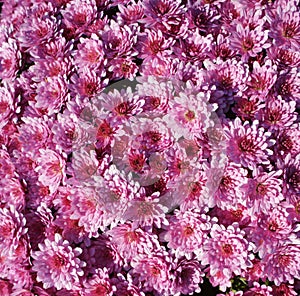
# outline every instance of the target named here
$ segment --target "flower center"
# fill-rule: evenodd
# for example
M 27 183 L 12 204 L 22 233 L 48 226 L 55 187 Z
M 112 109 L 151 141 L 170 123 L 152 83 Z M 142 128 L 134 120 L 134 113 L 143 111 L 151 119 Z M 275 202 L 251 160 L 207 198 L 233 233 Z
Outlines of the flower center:
M 223 253 L 227 255 L 231 255 L 233 252 L 233 250 L 230 244 L 224 244 L 222 247 L 222 249 Z
M 279 227 L 277 223 L 275 221 L 271 221 L 269 224 L 268 229 L 272 232 L 276 232 L 277 231 Z
M 267 192 L 267 186 L 261 183 L 258 183 L 256 188 L 256 192 L 261 195 L 264 196 Z
M 240 150 L 243 152 L 254 152 L 254 145 L 253 140 L 246 137 L 245 137 L 240 141 L 239 146 Z
M 191 121 L 194 119 L 195 119 L 195 112 L 191 110 L 189 110 L 185 113 L 184 117 L 185 115 L 186 120 Z
M 187 237 L 191 236 L 194 232 L 193 228 L 190 226 L 186 226 L 183 231 L 184 236 Z

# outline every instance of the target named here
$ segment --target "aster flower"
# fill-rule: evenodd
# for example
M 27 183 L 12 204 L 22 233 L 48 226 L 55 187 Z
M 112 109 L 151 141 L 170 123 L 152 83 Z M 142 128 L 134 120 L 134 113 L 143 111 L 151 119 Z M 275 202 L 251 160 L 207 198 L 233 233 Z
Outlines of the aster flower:
M 250 208 L 253 213 L 262 211 L 267 214 L 271 209 L 281 202 L 284 198 L 282 191 L 282 181 L 279 177 L 283 174 L 281 170 L 276 171 L 272 171 L 268 173 L 264 172 L 261 170 L 253 170 L 253 178 L 248 180 L 248 184 L 244 186 L 246 190 L 245 194 L 247 207 Z
M 66 178 L 65 173 L 65 160 L 58 154 L 54 151 L 49 149 L 39 149 L 39 155 L 37 158 L 37 165 L 36 170 L 39 174 L 39 181 L 45 186 L 49 186 L 50 193 L 54 193 L 57 189 L 61 181 L 64 183 Z
M 116 246 L 120 254 L 127 262 L 131 262 L 137 255 L 149 253 L 158 248 L 159 248 L 159 244 L 158 237 L 152 234 L 145 231 L 141 228 L 134 228 L 132 223 L 127 223 L 125 224 L 120 224 L 110 230 L 106 232 L 111 238 L 111 240 Z
M 292 245 L 294 244 L 288 244 L 282 245 L 277 247 L 272 253 L 268 254 L 261 260 L 264 265 L 264 273 L 269 280 L 274 282 L 277 287 L 282 283 L 287 283 L 293 284 L 295 279 L 299 279 L 300 276 L 299 271 L 299 265 L 298 263 L 300 259 L 300 249 L 298 244 Z
M 133 269 L 131 272 L 135 279 L 142 284 L 142 290 L 148 292 L 155 291 L 161 294 L 169 294 L 169 290 L 171 287 L 171 282 L 172 276 L 170 272 L 171 264 L 169 256 L 167 252 L 162 249 L 151 253 L 140 255 L 133 259 L 131 263 Z
M 229 162 L 226 167 L 224 173 L 221 177 L 220 183 L 213 197 L 211 204 L 215 204 L 222 209 L 227 209 L 238 204 L 242 204 L 245 196 L 245 192 L 242 186 L 247 183 L 247 171 L 238 164 L 233 163 Z
M 244 292 L 243 296 L 254 296 L 259 295 L 270 296 L 274 295 L 272 293 L 272 289 L 270 286 L 262 285 L 258 284 L 260 283 L 254 282 L 253 285 L 253 287 L 248 290 L 245 292 Z
M 208 237 L 211 226 L 209 219 L 209 217 L 196 210 L 190 210 L 184 211 L 175 210 L 174 215 L 169 218 L 169 225 L 166 229 L 166 232 L 162 234 L 163 240 L 168 242 L 168 247 L 175 250 L 177 257 L 184 256 L 190 259 L 192 253 L 199 254 L 200 259 L 201 257 L 203 249 L 202 250 L 203 245 Z
M 83 291 L 84 295 L 93 296 L 95 295 L 112 296 L 114 292 L 116 289 L 115 287 L 111 285 L 107 269 L 105 267 L 102 271 L 102 269 L 96 269 L 91 278 L 87 281 L 83 283 L 84 289 L 83 287 Z
M 71 290 L 73 284 L 79 281 L 79 277 L 83 275 L 82 267 L 86 264 L 78 258 L 82 251 L 80 248 L 74 248 L 73 250 L 68 241 L 62 239 L 62 238 L 57 232 L 53 240 L 46 239 L 43 244 L 39 244 L 39 251 L 33 252 L 32 256 L 34 260 L 32 270 L 37 273 L 37 281 L 42 282 L 45 289 L 52 287 L 54 287 L 58 290 L 64 289 Z
M 271 252 L 283 241 L 291 241 L 294 237 L 292 233 L 292 225 L 288 218 L 288 214 L 286 210 L 283 206 L 280 205 L 272 209 L 272 211 L 265 214 L 261 213 L 257 215 L 257 219 L 247 229 L 249 232 L 249 236 L 256 246 L 255 250 L 259 252 L 260 258 Z
M 204 265 L 210 264 L 209 265 L 208 269 L 210 280 L 213 286 L 220 285 L 220 290 L 223 291 L 229 286 L 230 288 L 230 279 L 234 274 L 239 275 L 244 270 L 251 267 L 251 256 L 250 251 L 252 247 L 250 243 L 244 238 L 245 234 L 244 232 L 240 230 L 237 223 L 234 223 L 226 228 L 222 225 L 215 224 L 212 226 L 210 234 L 211 238 L 205 241 L 203 248 L 204 252 L 201 262 Z
M 258 162 L 262 164 L 269 164 L 268 156 L 273 154 L 271 150 L 267 148 L 273 144 L 274 144 L 274 141 L 268 139 L 272 133 L 266 132 L 263 128 L 258 126 L 258 121 L 254 121 L 250 127 L 249 122 L 246 122 L 242 125 L 240 118 L 236 118 L 233 123 L 229 123 L 229 127 L 224 128 L 225 135 L 228 140 L 227 152 L 230 159 L 235 163 L 239 163 L 243 166 L 253 169 Z

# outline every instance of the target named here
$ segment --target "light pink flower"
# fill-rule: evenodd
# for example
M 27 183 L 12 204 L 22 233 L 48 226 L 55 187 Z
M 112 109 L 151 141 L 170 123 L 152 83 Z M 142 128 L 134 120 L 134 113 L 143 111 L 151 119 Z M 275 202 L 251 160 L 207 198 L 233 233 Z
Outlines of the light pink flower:
M 43 244 L 39 244 L 39 251 L 33 252 L 32 256 L 34 260 L 32 270 L 37 273 L 37 281 L 42 283 L 45 289 L 52 287 L 54 287 L 58 290 L 64 289 L 71 290 L 73 285 L 79 281 L 79 277 L 83 275 L 82 267 L 84 267 L 86 263 L 77 258 L 83 251 L 79 248 L 74 248 L 73 250 L 68 241 L 62 239 L 62 238 L 57 232 L 53 240 L 46 239 Z
M 112 296 L 116 290 L 116 287 L 111 284 L 110 281 L 107 269 L 106 268 L 102 269 L 101 270 L 100 268 L 95 270 L 95 272 L 89 280 L 84 282 L 83 285 L 83 291 L 84 295 L 89 296 L 95 296 L 99 295 L 108 296 Z
M 169 218 L 169 225 L 166 229 L 166 232 L 162 234 L 163 240 L 168 242 L 168 247 L 175 250 L 178 258 L 185 255 L 189 260 L 192 253 L 197 254 L 201 257 L 203 250 L 203 246 L 208 236 L 211 226 L 210 220 L 208 216 L 199 212 L 200 211 L 192 210 L 183 211 L 175 210 L 174 215 Z
M 261 127 L 259 127 L 258 121 L 254 121 L 251 126 L 248 121 L 242 125 L 241 119 L 237 118 L 233 121 L 235 122 L 230 122 L 228 128 L 227 125 L 224 129 L 224 133 L 228 140 L 227 152 L 230 159 L 235 163 L 239 163 L 243 166 L 248 167 L 252 169 L 256 167 L 257 163 L 264 164 L 269 164 L 269 160 L 268 157 L 274 153 L 268 148 L 276 142 L 273 140 L 269 140 L 271 133 L 266 131 Z
M 50 193 L 54 193 L 57 189 L 61 181 L 63 184 L 66 180 L 65 171 L 65 159 L 60 155 L 54 151 L 49 149 L 39 149 L 39 155 L 37 158 L 37 163 L 38 165 L 35 170 L 39 173 L 39 181 L 45 186 L 49 186 Z
M 252 247 L 248 241 L 244 238 L 245 234 L 244 232 L 240 230 L 237 223 L 234 223 L 226 228 L 222 225 L 214 224 L 210 232 L 211 238 L 205 241 L 204 246 L 204 254 L 201 263 L 205 265 L 209 264 L 208 271 L 213 286 L 220 285 L 220 289 L 223 291 L 228 286 L 230 286 L 230 278 L 234 275 L 238 275 L 252 265 L 251 260 L 250 262 L 251 256 L 250 251 Z
M 138 282 L 142 284 L 144 291 L 155 291 L 162 295 L 165 294 L 169 294 L 169 290 L 171 287 L 171 282 L 172 276 L 170 272 L 171 266 L 169 255 L 165 251 L 161 250 L 157 250 L 157 251 L 135 257 L 131 264 L 133 267 L 132 274 Z
M 264 265 L 264 273 L 269 280 L 274 282 L 277 287 L 282 283 L 287 283 L 293 284 L 295 279 L 299 279 L 300 277 L 299 263 L 300 257 L 300 249 L 299 244 L 289 244 L 283 245 L 277 247 L 272 253 L 266 254 L 262 261 Z

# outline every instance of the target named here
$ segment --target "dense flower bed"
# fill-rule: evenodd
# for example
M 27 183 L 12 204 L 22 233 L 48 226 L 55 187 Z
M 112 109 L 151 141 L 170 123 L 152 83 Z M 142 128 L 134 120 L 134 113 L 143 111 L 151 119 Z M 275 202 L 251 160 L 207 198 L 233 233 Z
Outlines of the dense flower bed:
M 71 295 L 162 296 L 166 295 L 295 296 L 300 294 L 300 243 L 299 238 L 300 196 L 300 3 L 295 0 L 256 1 L 238 0 L 48 0 L 8 0 L 1 2 L 0 44 L 0 295 L 48 295 L 67 296 Z

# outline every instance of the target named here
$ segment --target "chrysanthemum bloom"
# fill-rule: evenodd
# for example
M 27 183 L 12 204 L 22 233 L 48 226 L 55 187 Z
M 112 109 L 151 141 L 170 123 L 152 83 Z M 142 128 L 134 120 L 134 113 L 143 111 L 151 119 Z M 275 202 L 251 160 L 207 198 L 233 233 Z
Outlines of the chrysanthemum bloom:
M 115 294 L 121 296 L 128 296 L 126 295 L 135 296 L 145 296 L 145 295 L 141 290 L 139 287 L 140 285 L 139 283 L 137 286 L 132 283 L 132 278 L 129 273 L 126 274 L 126 278 L 120 273 L 116 275 L 118 276 L 116 277 L 111 279 L 112 284 L 116 287 L 116 291 Z
M 130 117 L 137 115 L 142 113 L 142 107 L 144 104 L 144 100 L 140 98 L 132 92 L 131 88 L 129 86 L 126 90 L 121 88 L 121 92 L 115 89 L 107 94 L 103 93 L 98 97 L 98 101 L 100 106 L 111 113 L 109 116 L 113 122 L 119 124 L 125 121 L 128 121 Z
M 233 58 L 236 54 L 236 52 L 230 48 L 229 41 L 230 43 L 229 38 L 226 38 L 226 36 L 223 32 L 223 34 L 220 33 L 211 45 L 211 52 L 207 54 L 214 59 L 220 59 L 224 61 L 228 59 Z
M 154 30 L 146 29 L 145 32 L 140 35 L 138 40 L 137 47 L 140 53 L 139 56 L 140 57 L 144 59 L 151 59 L 154 57 L 158 57 L 162 58 L 171 54 L 172 53 L 171 48 L 174 45 L 175 41 L 173 38 L 166 38 L 160 30 Z
M 278 286 L 272 286 L 272 295 L 275 296 L 297 296 L 297 292 L 294 290 L 293 286 L 283 283 Z
M 20 66 L 21 54 L 17 47 L 17 45 L 14 39 L 10 38 L 6 42 L 2 43 L 1 47 L 0 48 L 0 75 L 1 79 L 14 79 Z
M 174 215 L 169 217 L 169 225 L 166 229 L 166 232 L 161 235 L 162 239 L 168 242 L 168 247 L 175 250 L 178 257 L 183 256 L 190 258 L 192 253 L 199 254 L 200 259 L 202 255 L 202 248 L 204 243 L 208 236 L 211 226 L 210 220 L 208 216 L 199 212 L 200 211 L 192 210 L 183 211 L 175 210 Z
M 87 66 L 87 67 L 96 69 L 102 66 L 106 63 L 104 55 L 103 45 L 101 41 L 96 34 L 92 34 L 91 38 L 88 39 L 84 38 L 80 38 L 80 42 L 77 46 L 77 50 L 75 53 L 74 59 L 74 63 L 79 67 L 79 69 L 84 67 Z
M 84 267 L 86 263 L 77 258 L 83 251 L 79 248 L 74 248 L 73 250 L 68 241 L 62 239 L 62 238 L 57 232 L 53 240 L 46 239 L 43 244 L 39 244 L 39 251 L 33 252 L 32 256 L 34 260 L 32 270 L 37 273 L 37 281 L 42 282 L 45 289 L 52 287 L 54 287 L 58 290 L 64 289 L 71 290 L 73 284 L 75 284 L 79 281 L 79 277 L 83 275 L 82 267 Z
M 120 254 L 127 262 L 131 262 L 133 258 L 140 254 L 145 254 L 151 252 L 159 247 L 159 242 L 157 236 L 147 232 L 140 228 L 134 228 L 131 222 L 124 224 L 120 224 L 110 230 L 106 232 L 111 238 L 111 240 L 116 246 Z
M 238 204 L 242 204 L 245 196 L 245 191 L 242 186 L 247 183 L 247 174 L 248 174 L 247 170 L 241 167 L 241 165 L 230 162 L 227 165 L 221 178 L 220 183 L 213 197 L 212 196 L 210 204 L 216 205 L 222 209 L 226 209 Z
M 279 132 L 279 133 L 276 138 L 276 142 L 275 147 L 276 155 L 279 156 L 284 159 L 287 155 L 287 154 L 291 154 L 293 158 L 294 157 L 298 154 L 300 153 L 300 143 L 298 139 L 300 138 L 300 124 L 299 123 L 293 125 L 288 128 L 282 129 Z
M 57 29 L 57 21 L 54 16 L 46 17 L 42 19 L 33 16 L 31 17 L 25 18 L 25 22 L 21 25 L 20 30 L 17 35 L 17 38 L 21 46 L 27 48 L 31 48 L 37 46 L 46 41 L 50 39 L 54 34 Z
M 24 217 L 21 213 L 17 212 L 12 205 L 9 209 L 5 208 L 0 208 L 0 232 L 1 236 L 0 240 L 1 252 L 4 254 L 9 254 L 17 249 L 19 242 L 20 238 L 26 234 L 27 230 L 25 227 L 26 221 Z
M 124 3 L 118 5 L 118 6 L 119 11 L 121 12 L 117 14 L 117 18 L 118 22 L 124 24 L 124 25 L 128 25 L 139 21 L 139 20 L 143 18 L 144 14 L 144 10 L 140 2 L 136 3 L 134 2 L 126 5 Z
M 108 69 L 108 71 L 112 72 L 112 78 L 114 79 L 118 79 L 122 78 L 131 80 L 132 81 L 136 76 L 138 72 L 138 67 L 135 63 L 131 58 L 116 58 L 111 61 L 111 65 Z
M 116 57 L 127 57 L 131 56 L 132 57 L 137 55 L 137 51 L 133 48 L 137 41 L 137 36 L 138 28 L 136 24 L 130 26 L 124 25 L 122 26 L 113 20 L 110 20 L 109 24 L 105 25 L 101 38 L 102 37 L 105 52 L 108 58 L 112 59 Z
M 112 296 L 116 290 L 116 289 L 110 282 L 108 272 L 106 268 L 102 269 L 98 268 L 100 269 L 96 269 L 91 278 L 83 283 L 83 291 L 82 293 L 87 296 L 94 296 L 99 295 L 108 296 Z
M 236 115 L 244 121 L 253 121 L 258 111 L 264 107 L 264 103 L 261 100 L 258 95 L 254 95 L 249 97 L 245 96 L 244 96 L 240 98 L 235 98 L 235 105 L 232 109 Z
M 296 101 L 298 105 L 299 104 L 300 98 L 300 76 L 299 72 L 297 72 L 296 68 L 293 68 L 292 70 L 287 73 L 282 73 L 278 78 L 273 88 L 275 95 L 280 95 L 284 100 L 289 101 Z
M 45 148 L 46 143 L 49 141 L 50 130 L 47 124 L 47 120 L 43 120 L 43 118 L 39 118 L 23 117 L 22 120 L 23 123 L 20 125 L 18 129 L 19 133 L 19 140 L 21 143 L 23 152 L 24 151 L 37 151 L 41 148 Z
M 239 291 L 235 292 L 231 291 L 225 294 L 217 294 L 217 296 L 243 296 L 243 291 Z
M 256 220 L 247 229 L 249 235 L 249 239 L 254 242 L 256 247 L 255 250 L 259 252 L 260 257 L 262 257 L 271 252 L 272 252 L 275 247 L 283 241 L 289 241 L 293 238 L 292 229 L 292 225 L 288 218 L 288 214 L 285 208 L 279 205 L 275 208 L 273 208 L 271 212 L 258 214 Z
M 296 51 L 288 49 L 286 49 L 275 47 L 270 47 L 268 50 L 268 55 L 271 60 L 277 65 L 279 70 L 288 69 L 299 66 L 300 62 L 300 53 Z
M 12 205 L 18 210 L 20 210 L 24 208 L 25 204 L 25 196 L 23 187 L 18 178 L 3 178 L 5 179 L 0 179 L 0 195 L 1 203 L 0 203 L 2 207 L 4 206 L 8 208 L 11 204 Z
M 298 8 L 297 10 L 296 2 L 292 1 L 286 1 L 286 3 L 282 5 L 278 5 L 275 11 L 268 10 L 270 11 L 267 15 L 270 26 L 270 31 L 269 36 L 273 39 L 276 46 L 282 47 L 286 49 L 292 49 L 297 51 L 300 45 L 300 16 Z
M 17 103 L 14 97 L 15 96 L 15 92 L 13 88 L 12 89 L 11 84 L 9 84 L 3 83 L 5 84 L 1 87 L 0 88 L 0 128 L 4 127 L 13 114 L 13 113 L 17 111 L 16 108 L 16 103 Z
M 39 154 L 37 158 L 37 163 L 38 165 L 35 170 L 39 173 L 39 181 L 45 186 L 49 186 L 50 193 L 54 193 L 57 189 L 61 181 L 64 183 L 66 179 L 65 172 L 65 161 L 63 157 L 53 150 L 49 149 L 40 149 Z
M 258 112 L 256 117 L 261 123 L 264 127 L 271 131 L 278 130 L 293 125 L 297 118 L 297 113 L 295 112 L 296 106 L 296 101 L 286 102 L 279 96 L 276 98 L 271 98 L 267 100 L 265 107 Z
M 292 158 L 291 154 L 288 154 L 285 159 L 284 162 L 284 170 L 283 168 L 284 174 L 284 181 L 283 185 L 284 189 L 283 193 L 289 195 L 292 194 L 299 194 L 300 192 L 300 154 L 296 155 L 296 157 Z
M 203 247 L 204 251 L 203 257 L 201 261 L 202 265 L 206 265 L 209 264 L 208 269 L 210 280 L 213 286 L 219 285 L 222 292 L 226 287 L 230 286 L 230 280 L 233 275 L 240 275 L 241 272 L 252 266 L 250 252 L 252 245 L 244 237 L 245 233 L 239 229 L 238 223 L 234 223 L 226 228 L 222 225 L 214 224 L 210 232 L 211 238 L 206 240 Z
M 271 253 L 267 254 L 263 257 L 262 262 L 264 265 L 264 273 L 269 280 L 274 282 L 277 287 L 282 283 L 294 284 L 294 280 L 300 278 L 299 262 L 300 258 L 300 249 L 299 244 L 288 244 L 279 246 Z
M 269 286 L 264 285 L 260 285 L 258 282 L 254 282 L 253 285 L 253 287 L 248 290 L 244 292 L 243 296 L 257 296 L 259 295 L 270 296 L 274 295 L 272 293 L 272 288 Z
M 267 43 L 268 37 L 268 31 L 264 29 L 260 26 L 258 26 L 254 29 L 248 27 L 250 26 L 244 26 L 240 23 L 236 23 L 238 24 L 234 24 L 235 31 L 231 31 L 230 40 L 230 45 L 232 49 L 237 51 L 242 57 L 242 61 L 247 61 L 251 57 L 255 57 L 258 53 L 267 48 L 271 46 L 271 44 Z
M 236 163 L 240 163 L 241 165 L 252 169 L 256 167 L 257 163 L 264 164 L 270 164 L 268 157 L 274 153 L 268 148 L 276 142 L 268 139 L 271 135 L 271 133 L 264 130 L 264 128 L 260 127 L 258 121 L 254 121 L 250 127 L 249 122 L 246 122 L 242 125 L 241 119 L 237 118 L 233 121 L 235 122 L 230 122 L 228 128 L 226 125 L 224 128 L 224 133 L 228 140 L 227 152 L 229 157 L 232 161 Z
M 253 69 L 251 73 L 250 74 L 250 81 L 246 84 L 249 86 L 249 90 L 251 94 L 258 95 L 264 98 L 268 93 L 271 89 L 271 88 L 274 84 L 277 78 L 276 70 L 276 66 L 273 65 L 271 60 L 266 60 L 264 64 L 261 66 L 256 60 L 253 64 Z
M 85 246 L 83 249 L 83 260 L 87 262 L 87 266 L 86 271 L 91 273 L 98 268 L 107 268 L 109 274 L 113 273 L 117 273 L 121 271 L 123 265 L 124 267 L 124 260 L 120 255 L 118 251 L 117 246 L 110 241 L 108 236 L 103 234 L 99 236 L 96 240 L 92 240 L 86 244 L 85 242 Z
M 203 283 L 204 272 L 202 271 L 202 267 L 198 260 L 192 259 L 190 260 L 182 259 L 176 262 L 174 273 L 175 278 L 173 284 L 172 295 L 180 295 L 180 293 L 187 295 L 187 294 L 198 293 L 202 290 L 199 285 Z
M 172 276 L 170 271 L 171 267 L 170 257 L 168 253 L 162 249 L 158 249 L 156 252 L 152 252 L 147 254 L 143 254 L 135 257 L 131 263 L 133 270 L 130 271 L 136 281 L 142 284 L 142 290 L 146 292 L 157 292 L 161 295 L 169 295 L 171 284 Z
M 83 1 L 73 0 L 68 2 L 64 9 L 61 12 L 63 17 L 63 21 L 66 26 L 69 30 L 74 32 L 75 34 L 79 34 L 85 30 L 92 22 L 97 16 L 97 12 L 96 1 L 92 0 L 85 0 Z
M 249 179 L 248 184 L 244 186 L 245 190 L 246 204 L 248 208 L 251 208 L 251 212 L 254 213 L 262 211 L 262 212 L 267 213 L 284 199 L 282 192 L 282 181 L 279 177 L 282 175 L 282 171 L 280 170 L 267 173 L 257 169 L 253 171 L 253 178 Z
M 210 50 L 211 45 L 212 41 L 212 36 L 210 35 L 204 37 L 200 35 L 200 33 L 198 29 L 197 29 L 193 32 L 189 32 L 188 36 L 185 38 L 180 40 L 179 44 L 176 46 L 174 46 L 174 52 L 177 57 L 181 60 L 185 62 L 191 62 L 197 65 L 198 64 L 202 62 L 208 55 L 208 53 Z
M 7 178 L 13 178 L 15 175 L 15 168 L 14 164 L 11 159 L 10 156 L 6 150 L 2 149 L 0 149 L 0 178 L 2 179 L 6 177 Z

